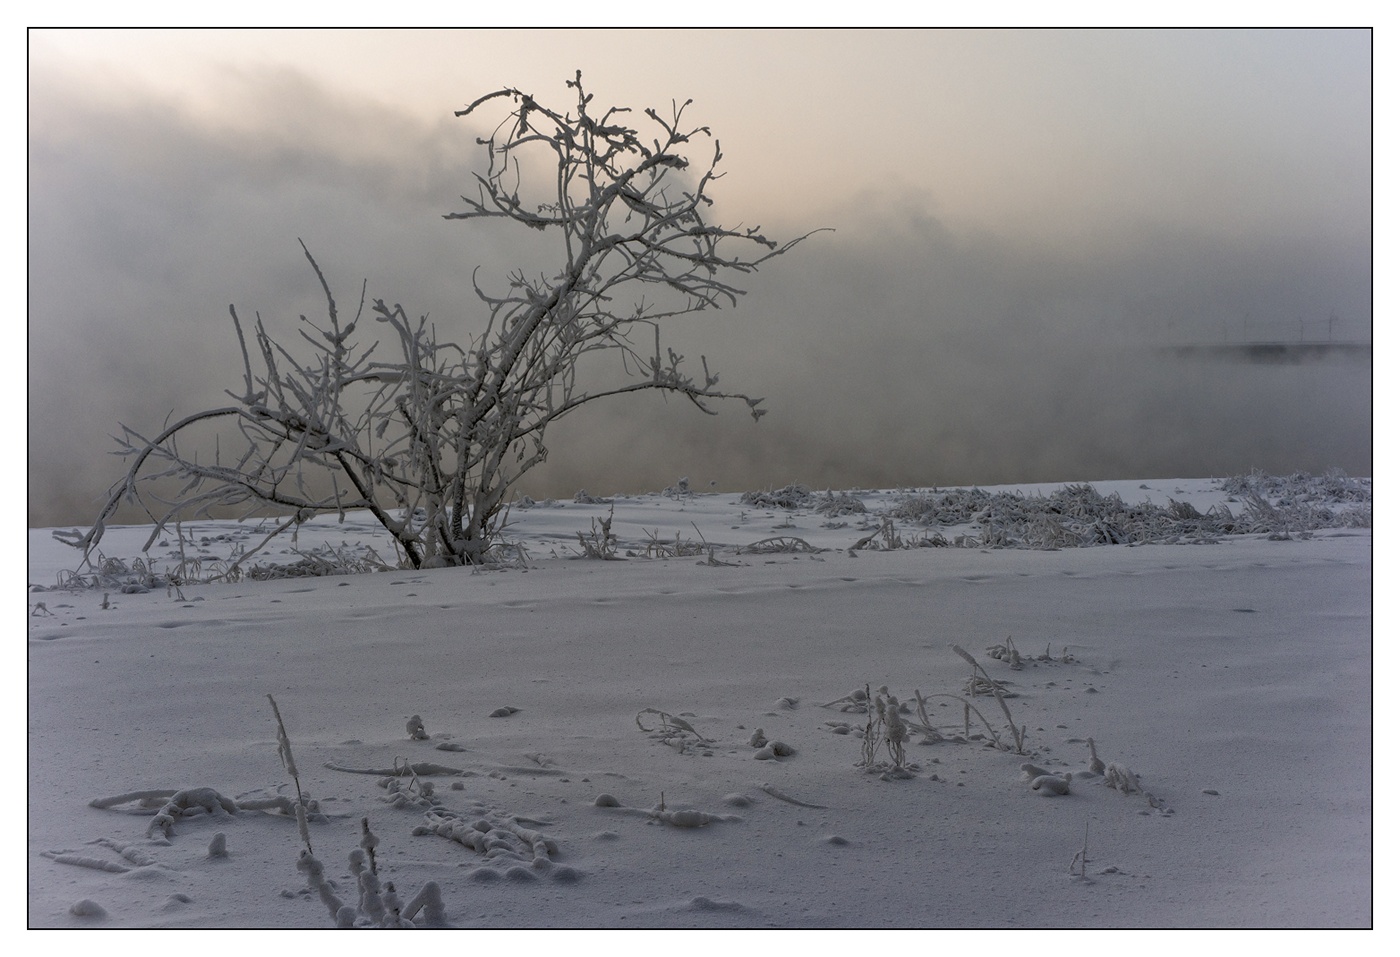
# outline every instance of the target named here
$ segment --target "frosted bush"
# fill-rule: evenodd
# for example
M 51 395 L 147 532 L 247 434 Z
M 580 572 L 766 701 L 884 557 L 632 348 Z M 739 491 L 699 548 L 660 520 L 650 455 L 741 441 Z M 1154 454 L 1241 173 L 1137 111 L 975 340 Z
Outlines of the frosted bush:
M 547 458 L 545 436 L 550 424 L 593 401 L 650 390 L 683 396 L 706 413 L 725 400 L 741 400 L 757 421 L 763 399 L 722 389 L 703 355 L 698 368 L 661 342 L 663 328 L 683 317 L 737 303 L 744 291 L 734 283 L 803 240 L 776 243 L 755 227 L 727 227 L 709 220 L 722 155 L 708 127 L 691 125 L 685 100 L 665 112 L 647 108 L 633 129 L 627 109 L 600 107 L 575 72 L 563 110 L 514 87 L 498 88 L 455 112 L 460 118 L 498 110 L 490 135 L 477 139 L 485 163 L 449 220 L 497 220 L 554 238 L 557 263 L 549 271 L 516 270 L 488 288 L 473 282 L 480 313 L 476 335 L 462 342 L 438 341 L 436 327 L 391 299 L 369 298 L 363 285 L 354 315 L 342 317 L 326 275 L 303 242 L 302 250 L 325 298 L 325 317 L 317 321 L 301 316 L 300 342 L 280 343 L 259 316 L 250 328 L 229 308 L 242 358 L 242 382 L 224 406 L 194 412 L 149 435 L 123 426 L 118 450 L 131 461 L 88 533 L 73 543 L 90 556 L 120 504 L 128 501 L 154 524 L 153 542 L 168 522 L 225 508 L 248 516 L 270 507 L 287 516 L 279 531 L 292 530 L 318 514 L 366 509 L 394 541 L 403 562 L 415 568 L 481 564 L 503 531 L 503 510 L 516 481 Z M 684 479 L 673 493 L 690 495 Z
M 809 487 L 799 484 L 791 484 L 777 490 L 759 491 L 751 491 L 741 494 L 740 503 L 757 508 L 777 508 L 791 510 L 810 507 L 813 502 L 813 493 Z

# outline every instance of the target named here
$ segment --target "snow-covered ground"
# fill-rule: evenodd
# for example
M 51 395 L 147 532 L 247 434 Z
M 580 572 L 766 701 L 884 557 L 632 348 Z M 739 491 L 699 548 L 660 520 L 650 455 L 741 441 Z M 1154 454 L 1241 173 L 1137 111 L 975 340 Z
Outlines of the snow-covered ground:
M 362 514 L 318 519 L 244 563 L 239 581 L 194 585 L 262 540 L 270 526 L 200 520 L 157 539 L 144 568 L 134 566 L 149 529 L 113 528 L 102 543 L 108 579 L 76 566 L 79 554 L 44 529 L 30 530 L 28 916 L 31 927 L 325 927 L 335 920 L 302 868 L 295 785 L 279 756 L 276 698 L 302 789 L 317 806 L 306 832 L 331 896 L 366 920 L 391 881 L 403 906 L 435 882 L 445 922 L 456 927 L 1364 927 L 1372 924 L 1371 549 L 1368 502 L 1341 502 L 1284 485 L 1255 487 L 1275 512 L 1212 479 L 1180 479 L 960 491 L 923 489 L 815 494 L 793 508 L 729 493 L 683 491 L 512 508 L 510 561 L 497 570 L 447 569 L 285 577 L 285 570 L 395 561 L 393 549 Z M 360 891 L 351 864 L 366 818 L 374 836 L 378 895 Z M 974 677 L 1003 683 L 1006 695 L 967 694 Z M 1305 530 L 1298 517 L 1327 511 L 1332 527 Z M 584 558 L 580 536 L 623 561 Z M 866 693 L 903 704 L 866 709 Z

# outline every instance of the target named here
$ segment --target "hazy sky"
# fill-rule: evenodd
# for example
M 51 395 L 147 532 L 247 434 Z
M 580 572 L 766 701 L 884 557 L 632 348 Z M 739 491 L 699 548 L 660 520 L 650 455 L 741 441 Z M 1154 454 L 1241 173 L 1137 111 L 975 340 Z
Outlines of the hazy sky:
M 451 114 L 486 91 L 514 85 L 561 109 L 572 103 L 563 83 L 579 68 L 596 102 L 641 108 L 692 98 L 689 118 L 712 128 L 725 153 L 714 218 L 783 237 L 832 226 L 752 278 L 737 310 L 687 319 L 675 334 L 687 355 L 707 354 L 728 387 L 766 396 L 769 415 L 756 425 L 736 407 L 716 419 L 654 397 L 602 405 L 553 426 L 550 460 L 525 485 L 536 496 L 658 489 L 682 475 L 732 491 L 801 481 L 817 487 L 1077 480 L 1339 467 L 1370 474 L 1371 380 L 1369 363 L 1256 366 L 1179 361 L 1153 349 L 1161 344 L 1328 337 L 1370 342 L 1372 304 L 1372 35 L 1366 31 L 717 31 L 31 32 L 29 54 L 29 523 L 84 523 L 121 468 L 108 434 L 216 404 L 242 380 L 228 304 L 289 331 L 297 313 L 317 310 L 317 288 L 296 243 L 305 239 L 343 300 L 368 279 L 370 293 L 469 331 L 482 320 L 469 279 L 537 263 L 538 246 L 444 219 L 481 165 L 477 126 Z

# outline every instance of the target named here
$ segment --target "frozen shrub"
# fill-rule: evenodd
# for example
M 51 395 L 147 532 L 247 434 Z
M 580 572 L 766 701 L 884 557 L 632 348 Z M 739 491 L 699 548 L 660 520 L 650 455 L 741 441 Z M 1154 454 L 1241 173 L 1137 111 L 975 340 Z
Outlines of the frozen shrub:
M 400 303 L 361 294 L 349 322 L 341 315 L 324 272 L 303 243 L 302 248 L 326 301 L 326 318 L 319 323 L 301 317 L 301 357 L 276 339 L 259 317 L 248 330 L 232 305 L 229 309 L 243 360 L 243 382 L 226 406 L 188 414 L 152 435 L 124 427 L 119 451 L 131 461 L 90 530 L 75 543 L 90 554 L 123 499 L 135 503 L 156 526 L 152 542 L 172 518 L 226 508 L 248 514 L 271 507 L 287 517 L 278 531 L 293 529 L 315 515 L 365 508 L 390 535 L 412 568 L 486 563 L 501 531 L 501 514 L 513 483 L 546 458 L 545 432 L 554 421 L 595 400 L 648 390 L 679 394 L 709 414 L 713 402 L 737 398 L 758 418 L 763 400 L 723 389 L 702 355 L 697 371 L 661 341 L 661 324 L 705 310 L 735 305 L 743 292 L 733 281 L 801 242 L 775 243 L 754 227 L 727 227 L 708 221 L 721 155 L 707 127 L 690 125 L 687 101 L 664 113 L 648 108 L 634 129 L 625 109 L 599 109 L 577 75 L 566 84 L 574 102 L 561 111 L 514 87 L 493 91 L 456 113 L 460 118 L 505 105 L 495 131 L 481 140 L 486 166 L 449 220 L 500 220 L 557 238 L 558 267 L 552 273 L 517 270 L 490 291 L 473 283 L 483 311 L 479 334 L 460 343 L 442 340 L 425 316 L 414 321 Z M 171 498 L 164 481 L 183 483 Z M 200 457 L 195 443 L 219 450 Z

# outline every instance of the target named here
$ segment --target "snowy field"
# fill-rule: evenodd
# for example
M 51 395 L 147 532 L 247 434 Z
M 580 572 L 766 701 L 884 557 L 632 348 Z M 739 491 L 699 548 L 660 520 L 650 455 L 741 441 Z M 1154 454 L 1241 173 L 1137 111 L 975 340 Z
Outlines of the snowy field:
M 160 537 L 138 567 L 148 528 L 110 529 L 100 575 L 45 528 L 29 531 L 28 923 L 32 927 L 322 927 L 411 915 L 415 923 L 487 928 L 1368 927 L 1373 921 L 1370 481 L 1265 481 L 1243 487 L 1201 478 L 1013 489 L 739 493 L 684 491 L 515 505 L 500 568 L 312 574 L 395 564 L 394 550 L 363 515 L 320 518 L 240 564 L 231 582 L 196 583 L 228 569 L 272 527 L 202 520 Z M 271 694 L 311 813 L 302 836 Z M 299 859 L 308 841 L 323 874 Z M 378 845 L 361 851 L 365 819 Z

